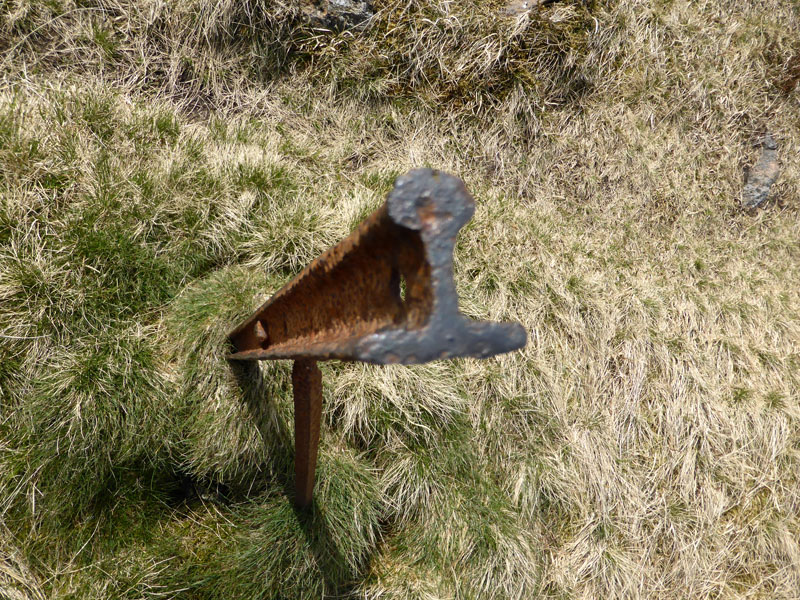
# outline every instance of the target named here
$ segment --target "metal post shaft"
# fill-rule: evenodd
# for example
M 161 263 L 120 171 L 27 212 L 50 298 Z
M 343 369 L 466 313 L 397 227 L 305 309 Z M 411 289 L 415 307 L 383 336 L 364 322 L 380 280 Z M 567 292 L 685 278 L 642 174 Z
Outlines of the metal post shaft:
M 322 382 L 321 373 L 315 360 L 307 359 L 298 359 L 293 362 L 292 378 L 294 405 L 295 439 L 295 505 L 303 510 L 311 505 L 320 433 L 322 398 Z

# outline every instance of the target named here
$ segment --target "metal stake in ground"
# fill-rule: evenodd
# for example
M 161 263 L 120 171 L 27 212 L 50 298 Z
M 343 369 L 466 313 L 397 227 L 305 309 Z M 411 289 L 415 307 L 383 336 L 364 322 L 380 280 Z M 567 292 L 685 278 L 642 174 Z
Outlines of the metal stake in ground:
M 228 357 L 233 360 L 295 359 L 292 375 L 295 409 L 295 503 L 303 509 L 311 504 L 321 413 L 321 375 L 315 361 L 335 359 L 383 364 L 418 364 L 434 360 L 467 356 L 485 358 L 524 347 L 527 336 L 523 327 L 515 323 L 476 322 L 460 314 L 453 276 L 452 255 L 458 230 L 474 215 L 474 202 L 459 178 L 429 169 L 418 169 L 398 178 L 384 205 L 367 218 L 351 235 L 322 254 L 229 334 L 236 352 Z
M 295 502 L 302 507 L 310 505 L 312 497 L 320 431 L 322 400 L 322 382 L 321 373 L 315 360 L 299 359 L 293 362 L 292 379 L 294 401 L 295 443 Z

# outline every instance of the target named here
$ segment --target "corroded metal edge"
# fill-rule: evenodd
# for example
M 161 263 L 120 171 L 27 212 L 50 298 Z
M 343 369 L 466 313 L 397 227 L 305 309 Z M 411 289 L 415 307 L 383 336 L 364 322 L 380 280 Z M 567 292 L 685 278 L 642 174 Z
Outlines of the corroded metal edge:
M 434 360 L 466 356 L 484 358 L 518 349 L 526 345 L 527 335 L 522 326 L 516 323 L 475 322 L 465 317 L 458 311 L 458 300 L 453 277 L 453 252 L 458 231 L 469 221 L 474 212 L 474 201 L 459 178 L 430 169 L 416 169 L 398 178 L 384 205 L 371 215 L 347 238 L 324 253 L 274 295 L 246 320 L 231 332 L 230 337 L 237 351 L 228 358 L 235 360 L 302 359 L 324 360 L 329 359 L 351 360 L 382 364 L 417 364 Z M 364 331 L 363 323 L 354 320 L 349 331 L 347 322 L 332 334 L 318 335 L 314 332 L 270 345 L 266 333 L 260 328 L 260 319 L 280 301 L 313 285 L 316 280 L 336 266 L 346 263 L 364 241 L 385 238 L 378 241 L 385 248 L 419 239 L 423 246 L 427 288 L 421 293 L 427 297 L 423 318 L 402 320 L 397 314 L 392 322 L 373 331 Z M 312 302 L 305 309 L 310 312 L 316 310 Z

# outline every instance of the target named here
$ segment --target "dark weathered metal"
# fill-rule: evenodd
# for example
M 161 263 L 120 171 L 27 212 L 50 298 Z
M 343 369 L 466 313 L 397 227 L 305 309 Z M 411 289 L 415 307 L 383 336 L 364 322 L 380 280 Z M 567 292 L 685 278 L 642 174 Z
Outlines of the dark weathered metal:
M 322 399 L 322 385 L 321 372 L 313 359 L 298 359 L 293 362 L 292 379 L 294 401 L 295 443 L 295 503 L 302 507 L 310 505 L 312 497 L 320 431 Z
M 527 335 L 523 327 L 515 323 L 476 322 L 460 315 L 453 277 L 452 256 L 457 233 L 474 214 L 474 202 L 459 178 L 429 169 L 418 169 L 398 178 L 384 205 L 371 215 L 347 238 L 321 255 L 229 334 L 236 352 L 228 358 L 239 360 L 296 359 L 293 376 L 296 408 L 306 406 L 305 401 L 298 402 L 297 386 L 305 386 L 305 380 L 294 376 L 316 360 L 341 359 L 383 364 L 417 364 L 439 359 L 467 356 L 484 358 L 524 347 Z M 300 506 L 309 504 L 314 470 L 313 465 L 298 473 L 297 496 Z M 296 421 L 297 457 L 301 456 L 300 442 L 314 439 L 314 435 L 305 431 L 306 417 Z M 318 433 L 320 411 L 308 410 L 315 419 Z M 316 461 L 316 442 L 307 444 L 315 449 L 309 463 Z

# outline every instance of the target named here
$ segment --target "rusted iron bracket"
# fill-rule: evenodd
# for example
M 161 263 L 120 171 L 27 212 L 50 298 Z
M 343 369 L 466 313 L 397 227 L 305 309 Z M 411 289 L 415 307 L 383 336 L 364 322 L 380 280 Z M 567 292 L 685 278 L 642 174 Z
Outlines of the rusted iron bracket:
M 474 201 L 459 178 L 429 169 L 418 169 L 398 178 L 384 205 L 367 218 L 343 241 L 326 251 L 229 334 L 236 352 L 228 356 L 233 360 L 295 359 L 292 377 L 295 409 L 295 503 L 302 508 L 311 503 L 321 412 L 321 376 L 315 361 L 335 359 L 383 364 L 413 364 L 464 356 L 484 358 L 524 347 L 528 335 L 518 323 L 476 322 L 460 314 L 454 281 L 452 257 L 457 233 L 474 214 Z

